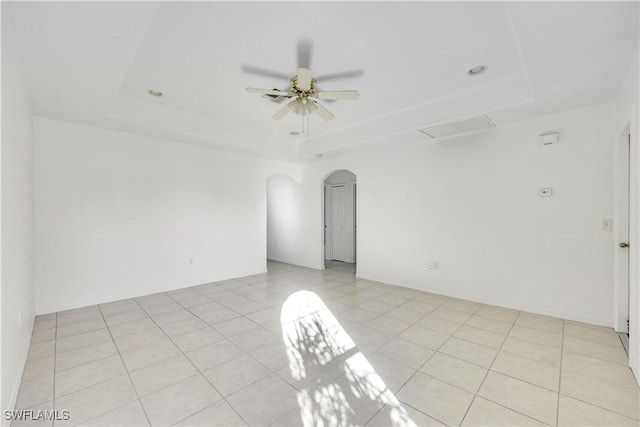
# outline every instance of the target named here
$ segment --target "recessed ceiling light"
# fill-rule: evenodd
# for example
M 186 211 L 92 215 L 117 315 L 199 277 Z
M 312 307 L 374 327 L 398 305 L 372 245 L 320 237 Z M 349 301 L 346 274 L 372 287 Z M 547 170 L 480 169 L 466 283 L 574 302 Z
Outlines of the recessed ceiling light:
M 321 153 L 316 153 L 315 156 L 317 158 L 322 158 L 323 156 L 323 154 Z
M 162 97 L 163 95 L 163 93 L 157 90 L 153 90 L 149 89 L 151 90 L 147 90 L 147 93 L 152 96 L 158 97 Z
M 471 75 L 477 75 L 482 73 L 487 70 L 488 67 L 485 65 L 478 65 L 480 66 L 476 66 L 468 70 L 468 74 Z
M 295 136 L 299 135 L 299 132 L 297 131 L 292 131 L 288 133 L 291 134 L 289 135 Z

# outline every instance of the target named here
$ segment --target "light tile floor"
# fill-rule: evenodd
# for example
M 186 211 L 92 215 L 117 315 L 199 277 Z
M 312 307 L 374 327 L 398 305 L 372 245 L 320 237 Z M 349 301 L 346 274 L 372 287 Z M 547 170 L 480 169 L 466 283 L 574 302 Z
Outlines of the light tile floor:
M 269 273 L 37 317 L 32 342 L 17 403 L 18 409 L 70 410 L 70 421 L 56 421 L 54 425 L 303 425 L 465 425 L 639 425 L 639 390 L 619 339 L 611 329 L 505 309 L 355 278 L 353 265 L 332 262 L 324 272 L 269 261 Z

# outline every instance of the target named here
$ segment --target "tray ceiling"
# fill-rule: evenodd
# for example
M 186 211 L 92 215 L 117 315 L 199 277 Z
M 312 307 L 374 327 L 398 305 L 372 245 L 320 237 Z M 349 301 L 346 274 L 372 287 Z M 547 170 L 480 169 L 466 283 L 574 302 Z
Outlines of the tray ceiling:
M 435 124 L 488 113 L 496 123 L 611 101 L 617 93 L 638 40 L 638 4 L 634 2 L 537 2 L 160 2 L 58 2 L 2 3 L 3 15 L 8 11 L 22 50 L 36 112 L 41 115 L 245 153 L 292 160 L 311 158 L 318 152 L 336 152 L 356 144 L 363 145 Z M 311 46 L 310 68 L 316 76 L 353 71 L 352 75 L 317 83 L 322 90 L 358 89 L 361 99 L 324 103 L 337 117 L 328 123 L 313 114 L 310 118 L 310 137 L 289 135 L 302 130 L 302 117 L 291 113 L 278 122 L 270 118 L 283 105 L 244 90 L 247 86 L 286 89 L 287 79 L 245 72 L 252 67 L 292 77 L 297 67 L 296 48 L 301 41 Z M 477 65 L 488 65 L 487 72 L 470 77 L 466 70 Z M 161 98 L 149 96 L 148 89 L 164 92 Z

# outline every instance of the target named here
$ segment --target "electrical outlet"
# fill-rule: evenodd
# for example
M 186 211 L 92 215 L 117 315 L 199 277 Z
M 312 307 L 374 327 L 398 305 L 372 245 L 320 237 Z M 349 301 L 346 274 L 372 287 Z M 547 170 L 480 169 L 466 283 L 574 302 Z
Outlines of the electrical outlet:
M 542 188 L 538 190 L 538 196 L 541 197 L 548 197 L 552 196 L 552 189 L 550 188 Z
M 432 270 L 439 269 L 439 261 L 431 261 L 427 262 L 427 268 Z

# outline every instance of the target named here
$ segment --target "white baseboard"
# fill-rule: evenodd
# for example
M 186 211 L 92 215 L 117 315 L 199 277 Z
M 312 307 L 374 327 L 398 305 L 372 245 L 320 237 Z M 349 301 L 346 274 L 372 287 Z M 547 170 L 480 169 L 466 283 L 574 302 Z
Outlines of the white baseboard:
M 256 275 L 267 273 L 265 265 L 265 270 L 260 271 L 241 276 L 234 277 L 220 278 L 202 283 L 192 284 L 177 287 L 173 287 L 166 289 L 158 289 L 141 293 L 134 290 L 124 293 L 110 296 L 106 298 L 99 298 L 76 301 L 66 304 L 61 305 L 40 307 L 36 300 L 36 315 L 42 315 L 91 306 L 99 304 L 103 304 L 134 298 L 150 295 L 155 293 L 170 292 L 176 290 L 184 289 L 208 283 L 212 283 L 234 279 L 239 279 Z
M 29 338 L 25 347 L 23 350 L 23 357 L 21 358 L 21 362 L 15 376 L 10 399 L 7 408 L 2 408 L 4 412 L 4 410 L 15 410 L 19 391 L 21 385 L 24 372 L 30 347 L 31 341 L 31 337 L 33 333 L 33 329 L 34 325 L 35 317 L 31 320 L 31 324 Z M 2 416 L 2 420 L 0 425 L 5 426 L 10 426 L 10 421 L 3 419 L 6 417 Z
M 277 262 L 294 266 L 299 267 L 312 269 L 317 270 L 325 270 L 324 265 L 322 265 L 300 264 L 289 261 L 272 258 L 268 258 L 267 260 Z
M 520 304 L 512 304 L 501 301 L 496 301 L 489 298 L 479 298 L 475 296 L 449 292 L 443 292 L 439 289 L 421 288 L 393 283 L 385 282 L 378 279 L 362 276 L 357 274 L 356 277 L 358 278 L 390 284 L 396 286 L 400 286 L 449 297 L 490 305 L 531 313 L 585 323 L 598 326 L 613 327 L 613 319 L 603 319 L 586 316 L 580 314 L 562 311 L 549 310 L 541 309 Z

